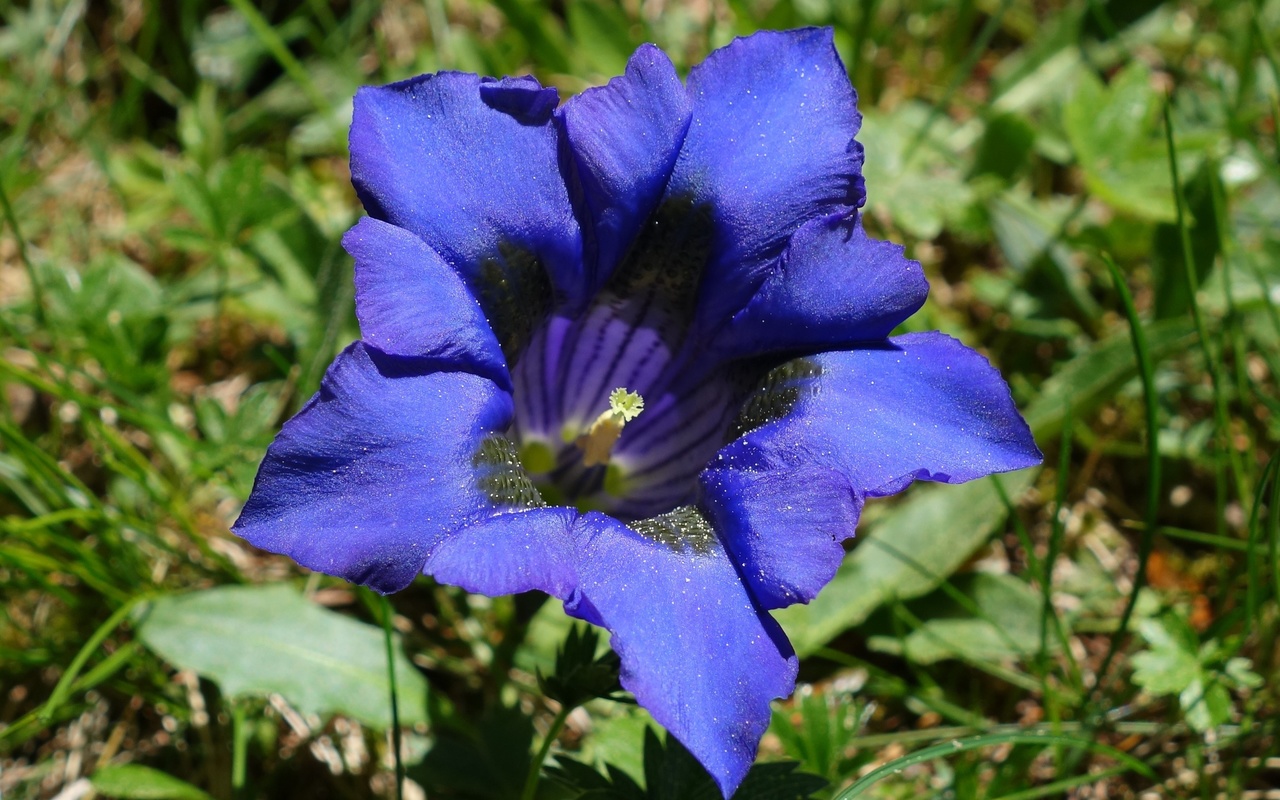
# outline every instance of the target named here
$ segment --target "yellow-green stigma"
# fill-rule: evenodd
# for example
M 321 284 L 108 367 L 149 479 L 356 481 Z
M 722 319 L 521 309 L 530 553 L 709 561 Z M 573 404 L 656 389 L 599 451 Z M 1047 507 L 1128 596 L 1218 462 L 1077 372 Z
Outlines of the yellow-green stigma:
M 644 410 L 644 400 L 638 393 L 620 387 L 612 391 L 609 398 L 610 408 L 598 416 L 587 432 L 577 437 L 575 444 L 583 451 L 583 466 L 590 467 L 608 464 L 612 449 L 620 436 L 625 424 L 638 416 Z

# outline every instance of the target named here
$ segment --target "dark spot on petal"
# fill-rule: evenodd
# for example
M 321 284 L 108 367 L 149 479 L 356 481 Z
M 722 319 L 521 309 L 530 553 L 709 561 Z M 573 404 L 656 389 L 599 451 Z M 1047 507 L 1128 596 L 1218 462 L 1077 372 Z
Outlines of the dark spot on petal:
M 642 229 L 626 258 L 611 277 L 597 303 L 656 304 L 666 312 L 661 336 L 675 349 L 681 344 L 694 312 L 700 280 L 710 257 L 713 231 L 711 208 L 707 205 L 696 205 L 691 198 L 669 198 L 658 207 Z
M 527 345 L 535 328 L 546 318 L 552 303 L 552 289 L 549 276 L 536 255 L 525 249 L 504 243 L 499 246 L 499 253 L 481 263 L 478 273 L 478 296 L 483 310 L 498 339 L 508 363 L 513 364 Z
M 692 551 L 696 553 L 703 554 L 711 552 L 716 542 L 716 533 L 709 520 L 696 506 L 686 505 L 660 515 L 629 523 L 630 528 L 651 541 L 667 546 L 678 552 Z
M 516 445 L 507 436 L 495 435 L 484 438 L 472 459 L 472 465 L 477 471 L 477 485 L 488 497 L 492 503 L 498 506 L 525 508 L 544 507 L 546 503 L 521 465 Z
M 804 395 L 815 393 L 818 388 L 817 379 L 822 373 L 821 365 L 812 359 L 798 358 L 786 362 L 768 372 L 746 398 L 736 419 L 730 427 L 728 441 L 732 441 L 753 430 L 788 415 Z

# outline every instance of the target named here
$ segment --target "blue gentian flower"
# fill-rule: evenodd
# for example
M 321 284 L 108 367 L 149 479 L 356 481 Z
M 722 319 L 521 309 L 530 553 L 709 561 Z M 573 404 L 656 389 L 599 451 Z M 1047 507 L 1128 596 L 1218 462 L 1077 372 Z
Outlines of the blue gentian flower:
M 354 260 L 361 339 L 337 356 L 317 394 L 272 443 L 235 531 L 255 545 L 291 556 L 304 566 L 392 593 L 421 574 L 489 596 L 537 589 L 561 599 L 568 614 L 607 628 L 621 660 L 623 685 L 701 761 L 728 796 L 745 776 L 770 717 L 770 701 L 792 692 L 798 659 L 769 611 L 810 600 L 834 575 L 866 499 L 896 493 L 916 479 L 957 482 L 1037 464 L 1041 457 L 999 374 L 980 355 L 941 333 L 888 334 L 923 304 L 928 289 L 920 267 L 896 245 L 868 238 L 858 217 L 864 198 L 857 100 L 827 29 L 759 33 L 716 51 L 683 82 L 657 47 L 640 47 L 621 76 L 565 102 L 531 77 L 494 79 L 445 71 L 358 93 L 350 139 L 353 182 L 368 213 L 343 239 Z

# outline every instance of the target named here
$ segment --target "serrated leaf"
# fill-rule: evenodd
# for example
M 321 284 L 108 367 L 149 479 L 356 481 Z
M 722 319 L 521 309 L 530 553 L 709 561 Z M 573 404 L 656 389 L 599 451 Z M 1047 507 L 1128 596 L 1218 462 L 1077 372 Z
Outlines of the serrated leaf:
M 1132 657 L 1134 683 L 1157 695 L 1179 694 L 1202 679 L 1202 669 L 1198 654 L 1198 647 L 1193 630 L 1189 641 L 1187 634 L 1190 630 L 1175 616 L 1169 615 L 1162 619 L 1146 619 L 1139 624 L 1138 629 L 1150 648 Z
M 1182 708 L 1188 725 L 1198 732 L 1202 733 L 1225 723 L 1231 718 L 1231 700 L 1227 689 L 1220 683 L 1215 680 L 1207 681 L 1203 677 L 1198 677 L 1179 694 L 1179 701 Z
M 224 587 L 157 599 L 138 631 L 146 645 L 179 668 L 190 669 L 216 683 L 227 697 L 262 696 L 277 692 L 301 712 L 326 717 L 338 712 L 380 729 L 391 725 L 386 657 L 382 630 L 312 604 L 287 585 Z M 412 725 L 426 721 L 426 680 L 399 651 L 395 663 L 401 724 Z
M 208 794 L 196 787 L 178 778 L 155 769 L 139 765 L 128 764 L 104 767 L 96 771 L 89 780 L 95 791 L 106 797 L 127 800 L 213 800 Z

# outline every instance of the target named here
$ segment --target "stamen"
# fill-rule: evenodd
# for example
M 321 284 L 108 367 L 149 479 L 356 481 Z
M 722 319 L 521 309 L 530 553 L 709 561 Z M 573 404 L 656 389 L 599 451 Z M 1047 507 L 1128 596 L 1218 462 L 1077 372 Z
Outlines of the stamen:
M 608 464 L 612 449 L 620 436 L 626 423 L 636 418 L 644 410 L 644 401 L 640 395 L 620 386 L 609 395 L 610 408 L 599 415 L 587 432 L 577 437 L 575 444 L 583 451 L 583 466 L 590 467 Z

